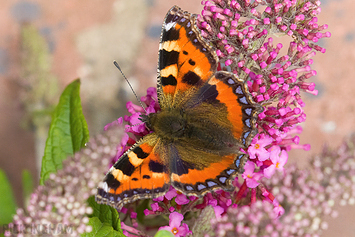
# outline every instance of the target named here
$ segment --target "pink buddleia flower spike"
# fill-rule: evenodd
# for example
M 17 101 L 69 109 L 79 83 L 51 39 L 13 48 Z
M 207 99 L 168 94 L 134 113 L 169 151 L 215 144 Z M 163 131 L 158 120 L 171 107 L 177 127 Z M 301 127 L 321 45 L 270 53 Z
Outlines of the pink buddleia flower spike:
M 164 226 L 159 228 L 159 230 L 165 230 L 169 231 L 175 235 L 177 237 L 183 237 L 187 235 L 188 234 L 192 233 L 186 223 L 181 224 L 182 220 L 184 219 L 183 215 L 177 212 L 172 212 L 169 216 L 169 226 Z

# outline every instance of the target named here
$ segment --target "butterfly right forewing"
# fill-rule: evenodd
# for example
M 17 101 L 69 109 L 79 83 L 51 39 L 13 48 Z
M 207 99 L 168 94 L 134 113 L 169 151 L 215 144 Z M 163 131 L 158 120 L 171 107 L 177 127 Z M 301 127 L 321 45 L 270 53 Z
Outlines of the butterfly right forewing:
M 186 95 L 190 89 L 194 90 L 209 80 L 217 66 L 217 59 L 214 51 L 211 51 L 209 46 L 201 40 L 199 32 L 195 25 L 196 16 L 181 10 L 178 6 L 174 6 L 167 15 L 164 21 L 159 49 L 158 78 L 157 88 L 159 101 L 162 109 L 180 103 L 182 94 Z

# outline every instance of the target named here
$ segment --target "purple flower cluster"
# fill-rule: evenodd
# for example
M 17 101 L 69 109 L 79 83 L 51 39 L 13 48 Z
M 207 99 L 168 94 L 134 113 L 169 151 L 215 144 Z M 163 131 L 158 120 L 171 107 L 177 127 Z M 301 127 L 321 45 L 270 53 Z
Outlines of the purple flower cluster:
M 216 218 L 211 221 L 212 229 L 208 232 L 208 236 L 291 236 L 320 236 L 328 227 L 325 217 L 330 216 L 334 218 L 338 216 L 337 212 L 334 208 L 335 204 L 346 205 L 355 205 L 355 161 L 354 156 L 355 146 L 355 135 L 350 138 L 346 140 L 339 148 L 332 150 L 325 147 L 322 153 L 313 158 L 310 165 L 310 170 L 300 170 L 293 166 L 287 168 L 284 173 L 278 173 L 268 180 L 264 182 L 271 190 L 284 208 L 285 212 L 280 218 L 273 218 L 278 214 L 273 211 L 272 205 L 267 202 L 258 201 L 249 206 L 235 207 L 229 208 L 225 214 L 220 218 Z
M 254 100 L 262 105 L 264 110 L 259 116 L 257 123 L 260 133 L 255 137 L 247 151 L 250 159 L 246 164 L 243 176 L 248 188 L 257 188 L 263 178 L 271 178 L 277 170 L 282 171 L 288 159 L 287 151 L 296 148 L 310 150 L 310 145 L 299 145 L 299 138 L 296 134 L 302 132 L 302 128 L 296 125 L 305 121 L 306 115 L 303 110 L 305 104 L 301 97 L 301 91 L 307 92 L 316 95 L 315 84 L 307 79 L 317 74 L 311 67 L 313 63 L 312 57 L 319 51 L 324 53 L 325 49 L 316 44 L 321 38 L 330 37 L 330 32 L 321 32 L 326 29 L 328 25 L 319 25 L 317 16 L 320 12 L 320 1 L 312 0 L 285 0 L 281 1 L 271 0 L 234 0 L 230 1 L 220 0 L 203 1 L 204 9 L 198 17 L 197 23 L 203 38 L 215 48 L 220 61 L 220 69 L 231 71 L 246 82 Z M 275 44 L 272 35 L 278 35 L 282 40 L 290 42 L 288 47 L 285 51 L 282 43 Z M 276 208 L 279 206 L 270 193 L 265 189 L 262 196 L 274 203 Z M 251 200 L 255 200 L 252 192 Z

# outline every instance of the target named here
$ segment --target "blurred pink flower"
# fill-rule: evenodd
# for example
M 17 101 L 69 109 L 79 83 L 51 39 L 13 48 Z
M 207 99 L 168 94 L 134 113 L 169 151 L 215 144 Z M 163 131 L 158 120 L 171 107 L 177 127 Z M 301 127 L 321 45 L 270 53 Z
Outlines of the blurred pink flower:
M 283 150 L 280 152 L 271 152 L 270 159 L 272 163 L 270 166 L 264 169 L 264 176 L 267 178 L 271 178 L 272 176 L 275 172 L 275 170 L 284 171 L 284 165 L 287 163 L 288 157 L 287 151 Z M 281 150 L 279 149 L 274 149 L 279 151 Z

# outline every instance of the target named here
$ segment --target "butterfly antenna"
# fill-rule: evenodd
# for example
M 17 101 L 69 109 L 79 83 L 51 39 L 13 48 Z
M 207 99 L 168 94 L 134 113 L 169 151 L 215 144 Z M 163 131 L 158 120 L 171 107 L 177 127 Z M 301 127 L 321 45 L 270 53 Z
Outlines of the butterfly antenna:
M 134 124 L 129 126 L 129 128 L 137 126 L 142 124 L 146 124 L 143 122 L 139 122 L 141 123 Z
M 118 62 L 114 60 L 113 63 L 121 73 L 124 78 L 128 84 L 133 93 L 137 100 L 138 101 L 145 112 L 146 114 L 147 112 L 141 101 L 138 97 L 133 89 L 133 88 L 128 80 L 122 71 L 118 63 L 116 63 Z

